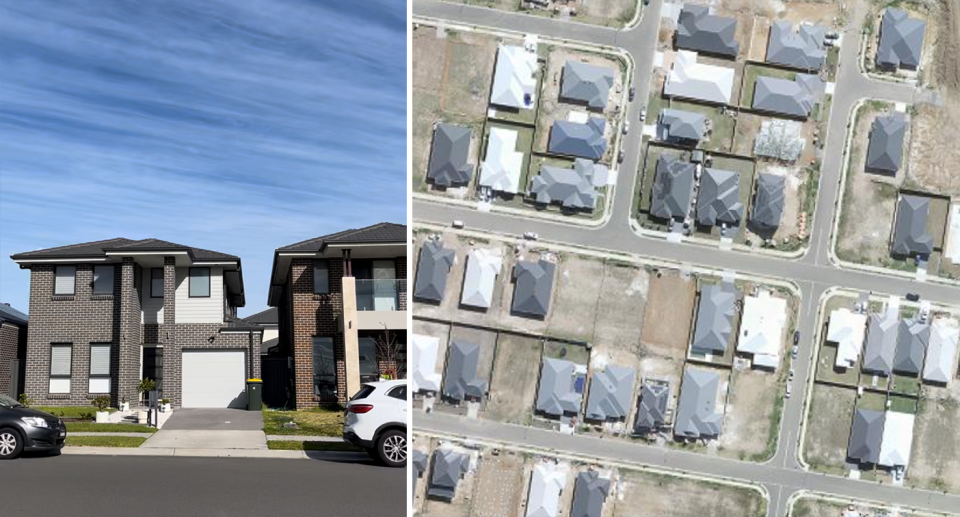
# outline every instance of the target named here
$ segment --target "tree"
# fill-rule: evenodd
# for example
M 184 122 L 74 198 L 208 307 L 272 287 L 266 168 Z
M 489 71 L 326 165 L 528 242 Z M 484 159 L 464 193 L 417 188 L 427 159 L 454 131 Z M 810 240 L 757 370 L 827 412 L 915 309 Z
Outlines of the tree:
M 406 344 L 400 341 L 396 333 L 391 331 L 384 326 L 384 332 L 376 338 L 377 359 L 376 364 L 377 371 L 380 377 L 392 379 L 406 379 Z

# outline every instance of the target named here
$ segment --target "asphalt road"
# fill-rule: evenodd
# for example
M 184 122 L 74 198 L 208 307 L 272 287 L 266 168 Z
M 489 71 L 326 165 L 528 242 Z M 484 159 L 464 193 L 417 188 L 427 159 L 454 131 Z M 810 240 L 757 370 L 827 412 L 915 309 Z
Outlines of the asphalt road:
M 140 517 L 244 517 L 328 515 L 342 517 L 401 517 L 406 515 L 406 477 L 404 469 L 391 469 L 374 465 L 364 454 L 316 453 L 317 460 L 218 458 L 185 458 L 117 456 L 82 456 L 30 457 L 0 462 L 0 515 L 7 517 L 60 516 L 79 517 L 100 517 L 106 515 L 134 515 Z

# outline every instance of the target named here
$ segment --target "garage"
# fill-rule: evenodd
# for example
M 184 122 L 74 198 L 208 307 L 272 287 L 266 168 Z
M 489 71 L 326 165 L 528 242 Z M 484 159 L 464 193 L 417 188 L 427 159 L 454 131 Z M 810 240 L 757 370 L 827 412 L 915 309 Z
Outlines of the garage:
M 182 408 L 246 408 L 245 377 L 245 352 L 241 350 L 184 350 L 182 354 L 183 387 L 182 396 Z

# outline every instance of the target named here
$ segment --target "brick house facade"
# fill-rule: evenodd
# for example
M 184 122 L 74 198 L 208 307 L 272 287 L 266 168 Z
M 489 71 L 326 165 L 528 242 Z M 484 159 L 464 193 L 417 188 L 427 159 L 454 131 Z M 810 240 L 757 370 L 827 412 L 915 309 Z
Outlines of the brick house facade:
M 23 391 L 23 360 L 26 354 L 26 342 L 28 334 L 28 316 L 14 309 L 7 304 L 0 304 L 0 394 L 4 394 L 16 399 Z

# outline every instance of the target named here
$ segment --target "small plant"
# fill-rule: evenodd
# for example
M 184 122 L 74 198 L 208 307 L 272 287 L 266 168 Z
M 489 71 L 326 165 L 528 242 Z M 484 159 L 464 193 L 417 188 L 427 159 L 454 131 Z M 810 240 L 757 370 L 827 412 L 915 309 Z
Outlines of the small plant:
M 168 404 L 170 403 L 170 399 L 166 398 L 160 400 L 161 404 Z
M 156 386 L 155 380 L 149 379 L 142 379 L 137 386 L 137 391 L 142 395 L 154 390 Z
M 121 404 L 122 402 L 122 404 L 126 404 L 127 402 L 125 396 L 122 396 Z
M 111 401 L 110 396 L 106 395 L 101 395 L 96 397 L 92 400 L 92 404 L 97 408 L 99 412 L 104 412 L 110 405 Z
M 84 420 L 95 420 L 95 416 L 94 413 L 90 412 L 79 412 L 78 417 L 79 419 Z
M 23 393 L 19 395 L 18 402 L 22 405 L 28 407 L 34 404 L 34 401 L 25 393 Z

